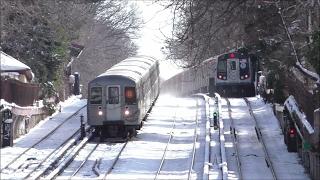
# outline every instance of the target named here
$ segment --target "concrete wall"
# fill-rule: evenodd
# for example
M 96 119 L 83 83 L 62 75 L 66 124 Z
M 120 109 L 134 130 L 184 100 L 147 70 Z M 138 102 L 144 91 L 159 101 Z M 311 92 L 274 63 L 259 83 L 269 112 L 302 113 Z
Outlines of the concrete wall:
M 13 133 L 12 138 L 13 140 L 27 133 L 34 127 L 42 120 L 46 118 L 49 114 L 42 108 L 26 107 L 28 108 L 20 107 L 11 107 L 12 117 L 13 122 L 12 123 L 13 129 Z M 1 129 L 0 140 L 0 144 L 2 147 L 3 133 L 3 123 L 2 114 L 0 114 L 0 125 Z
M 13 114 L 13 130 L 14 134 L 13 135 L 13 139 L 15 139 L 25 134 L 26 134 L 42 120 L 48 115 L 44 114 L 35 114 L 30 117 L 31 116 L 27 116 L 17 115 Z

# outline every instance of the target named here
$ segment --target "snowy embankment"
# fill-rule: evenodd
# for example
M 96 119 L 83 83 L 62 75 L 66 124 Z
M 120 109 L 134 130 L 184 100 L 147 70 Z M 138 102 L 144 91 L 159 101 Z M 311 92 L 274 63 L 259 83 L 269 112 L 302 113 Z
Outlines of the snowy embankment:
M 66 101 L 61 104 L 61 112 L 57 112 L 52 115 L 39 123 L 27 134 L 18 138 L 18 139 L 14 140 L 14 144 L 13 147 L 8 147 L 1 149 L 1 169 L 7 165 L 10 162 L 17 157 L 27 149 L 31 147 L 63 122 L 82 107 L 86 106 L 86 100 L 81 100 L 76 97 L 72 97 Z M 80 118 L 78 117 L 71 121 L 64 126 L 66 130 L 59 130 L 60 134 L 56 134 L 55 138 L 58 139 L 68 138 L 66 132 L 70 133 L 70 130 L 74 129 L 79 128 L 80 124 L 78 119 Z M 52 147 L 56 143 L 52 142 Z M 36 157 L 40 159 L 42 157 Z M 50 148 L 49 146 L 45 148 Z
M 253 112 L 260 126 L 260 131 L 262 132 L 262 136 L 266 144 L 267 149 L 278 178 L 281 179 L 298 179 L 300 180 L 305 179 L 310 179 L 306 173 L 305 175 L 305 170 L 299 162 L 300 161 L 297 153 L 289 153 L 286 148 L 286 144 L 284 142 L 283 135 L 278 121 L 276 117 L 274 116 L 272 108 L 268 104 L 264 104 L 262 100 L 257 98 L 248 98 L 252 107 Z

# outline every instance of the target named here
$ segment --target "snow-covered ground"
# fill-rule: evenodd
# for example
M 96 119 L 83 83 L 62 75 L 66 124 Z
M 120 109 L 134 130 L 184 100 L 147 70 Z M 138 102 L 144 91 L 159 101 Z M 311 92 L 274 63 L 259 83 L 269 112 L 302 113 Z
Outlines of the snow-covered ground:
M 283 135 L 279 126 L 278 120 L 276 119 L 270 106 L 263 103 L 261 99 L 255 97 L 248 99 L 252 107 L 253 112 L 255 116 L 263 138 L 277 178 L 280 179 L 309 179 L 308 175 L 305 174 L 303 166 L 299 162 L 299 158 L 297 153 L 289 153 L 287 150 L 283 140 Z M 234 124 L 236 135 L 239 157 L 241 164 L 242 179 L 272 179 L 272 175 L 270 170 L 265 161 L 265 155 L 256 133 L 255 129 L 256 125 L 249 113 L 249 108 L 244 100 L 245 99 L 229 99 L 231 107 L 231 114 Z M 236 161 L 234 145 L 231 138 L 233 135 L 230 131 L 231 121 L 228 112 L 227 102 L 223 98 L 222 105 L 222 117 L 224 121 L 226 141 L 226 150 L 227 154 L 229 175 L 227 176 L 231 179 L 238 179 L 239 177 Z
M 194 170 L 192 176 L 195 178 L 202 179 L 203 160 L 204 149 L 203 132 L 205 117 L 203 107 L 197 105 L 197 100 L 193 98 L 188 98 L 184 99 L 171 97 L 161 96 L 154 107 L 137 136 L 129 141 L 112 171 L 107 177 L 107 179 L 154 179 L 159 168 L 167 146 L 164 162 L 158 177 L 160 179 L 187 179 L 189 170 L 191 164 L 193 147 L 193 141 L 195 133 L 195 128 L 198 127 L 201 131 L 196 135 L 199 141 L 196 145 L 196 160 L 193 166 Z M 99 168 L 100 172 L 107 171 L 112 163 L 119 150 L 121 143 L 103 144 L 98 145 L 105 151 L 98 151 L 90 157 L 88 163 L 83 168 L 81 172 L 77 174 L 74 178 L 96 178 L 96 176 L 92 171 L 92 167 L 95 161 L 99 160 Z M 69 178 L 72 172 L 87 155 L 86 149 L 76 157 L 76 161 L 70 165 L 58 179 L 62 179 Z M 172 134 L 171 142 L 167 145 L 169 139 Z M 198 104 L 203 104 L 203 100 L 199 100 Z M 195 123 L 198 116 L 198 125 Z
M 81 100 L 76 97 L 71 97 L 68 101 L 61 103 L 61 112 L 56 113 L 42 121 L 27 134 L 15 140 L 13 147 L 6 147 L 1 149 L 1 178 L 16 178 L 23 177 L 24 172 L 20 172 L 21 176 L 17 172 L 19 171 L 13 170 L 17 173 L 12 173 L 12 169 L 19 167 L 23 167 L 20 165 L 26 165 L 36 163 L 27 160 L 29 159 L 33 159 L 38 162 L 41 162 L 44 158 L 58 147 L 60 146 L 62 142 L 73 134 L 79 128 L 80 124 L 80 119 L 79 117 L 81 114 L 86 115 L 83 109 L 77 113 L 80 115 L 70 118 L 69 117 L 81 108 L 86 104 L 86 100 Z M 58 129 L 52 136 L 48 136 L 46 140 L 38 144 L 39 140 L 46 136 L 58 126 L 65 121 L 67 122 Z M 17 158 L 18 156 L 27 151 L 25 155 L 18 159 Z M 32 149 L 28 150 L 30 147 L 34 147 Z M 65 120 L 69 118 L 68 122 Z
M 300 159 L 297 153 L 289 153 L 284 142 L 284 138 L 278 121 L 274 115 L 273 111 L 269 104 L 264 104 L 261 99 L 253 98 L 249 98 L 250 103 L 252 107 L 253 112 L 256 117 L 259 124 L 262 136 L 267 144 L 267 149 L 275 170 L 276 174 L 279 179 L 295 179 L 299 180 L 304 179 L 310 179 L 306 173 L 305 175 L 305 170 L 300 163 Z
M 193 142 L 196 126 L 197 128 L 197 141 L 195 151 L 195 161 L 193 166 L 192 179 L 203 179 L 204 164 L 205 158 L 205 139 L 206 122 L 207 118 L 205 112 L 204 100 L 197 98 L 179 98 L 161 95 L 155 105 L 137 136 L 130 140 L 126 146 L 114 168 L 107 177 L 109 179 L 154 179 L 160 165 L 170 134 L 172 135 L 172 139 L 168 146 L 163 165 L 158 177 L 160 179 L 185 179 L 188 177 L 189 167 L 191 163 L 193 148 Z M 288 153 L 283 142 L 283 136 L 277 121 L 269 105 L 265 105 L 259 98 L 249 98 L 254 113 L 261 127 L 262 135 L 267 143 L 267 147 L 277 174 L 280 179 L 308 179 L 308 175 L 304 173 L 304 169 L 299 163 L 299 159 L 296 153 Z M 246 171 L 244 178 L 258 179 L 270 177 L 268 169 L 264 169 L 265 164 L 262 155 L 256 142 L 254 129 L 246 127 L 250 117 L 246 104 L 243 99 L 231 99 L 232 111 L 232 117 L 237 121 L 238 129 L 239 142 L 243 143 L 240 148 L 244 168 Z M 57 113 L 39 124 L 26 135 L 16 140 L 13 147 L 1 149 L 1 169 L 16 156 L 30 146 L 37 140 L 44 136 L 52 129 L 77 110 L 85 105 L 86 100 L 75 99 L 69 103 L 66 103 L 61 113 Z M 121 143 L 103 143 L 98 146 L 96 150 L 88 159 L 88 161 L 74 177 L 80 179 L 97 178 L 97 175 L 93 172 L 92 168 L 95 163 L 99 161 L 98 169 L 102 172 L 107 171 L 122 145 Z M 221 173 L 218 168 L 221 167 L 220 146 L 218 130 L 213 130 L 211 136 L 211 156 L 210 179 L 221 179 Z M 72 175 L 74 170 L 80 165 L 94 146 L 94 143 L 90 142 L 86 149 L 82 150 L 72 163 L 69 166 L 57 179 L 63 179 L 68 178 Z M 237 179 L 236 165 L 233 159 L 232 144 L 226 141 L 227 154 L 230 179 Z M 79 119 L 75 118 L 73 123 L 68 124 L 68 132 L 79 127 Z M 226 102 L 222 100 L 222 115 L 223 119 L 227 120 L 228 116 L 225 108 Z M 59 137 L 52 139 L 52 144 L 47 144 L 47 149 L 53 148 L 54 144 L 59 143 Z M 35 151 L 37 158 L 41 159 L 41 150 L 44 147 L 38 147 Z M 261 164 L 264 164 L 263 169 L 256 170 L 260 161 L 255 161 L 251 163 L 253 159 L 261 159 Z M 226 120 L 225 126 L 226 132 L 230 126 Z M 78 115 L 86 113 L 84 108 Z M 61 132 L 60 137 L 66 136 L 66 134 Z M 228 134 L 225 134 L 228 141 Z M 4 176 L 1 173 L 1 180 Z M 198 125 L 195 124 L 198 119 Z

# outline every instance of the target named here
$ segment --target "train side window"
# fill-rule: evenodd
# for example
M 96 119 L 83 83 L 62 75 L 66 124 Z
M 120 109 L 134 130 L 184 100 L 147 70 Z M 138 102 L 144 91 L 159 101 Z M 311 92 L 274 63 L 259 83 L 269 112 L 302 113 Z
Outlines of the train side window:
M 130 105 L 135 104 L 136 104 L 136 92 L 135 87 L 125 87 L 125 103 Z
M 119 104 L 119 87 L 108 87 L 108 104 Z
M 101 104 L 102 102 L 102 87 L 93 87 L 91 88 L 90 97 L 90 104 Z

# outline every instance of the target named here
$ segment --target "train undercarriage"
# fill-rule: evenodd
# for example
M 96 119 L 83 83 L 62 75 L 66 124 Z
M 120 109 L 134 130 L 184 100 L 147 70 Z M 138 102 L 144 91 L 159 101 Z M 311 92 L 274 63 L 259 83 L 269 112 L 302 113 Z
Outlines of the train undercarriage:
M 120 142 L 125 141 L 135 136 L 136 136 L 137 132 L 141 127 L 141 124 L 140 126 L 132 125 L 130 126 L 122 124 L 107 124 L 109 125 L 96 126 L 94 127 L 93 136 L 95 138 L 100 138 L 100 141 L 103 142 L 105 141 L 110 142 Z
M 255 84 L 243 84 L 239 85 L 239 84 L 232 85 L 228 84 L 229 85 L 220 85 L 216 86 L 216 92 L 220 94 L 223 97 L 236 97 L 234 98 L 241 97 L 252 97 L 256 95 L 256 89 L 254 85 Z

